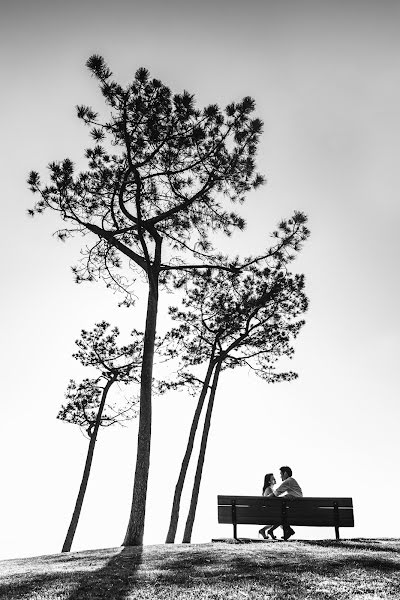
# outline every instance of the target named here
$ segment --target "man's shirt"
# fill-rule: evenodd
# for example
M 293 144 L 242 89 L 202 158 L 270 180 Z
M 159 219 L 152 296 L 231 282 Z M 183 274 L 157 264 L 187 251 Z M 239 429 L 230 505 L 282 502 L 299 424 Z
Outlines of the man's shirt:
M 273 492 L 276 497 L 286 492 L 289 495 L 295 497 L 303 497 L 303 494 L 301 488 L 296 480 L 292 477 L 289 477 L 281 483 Z

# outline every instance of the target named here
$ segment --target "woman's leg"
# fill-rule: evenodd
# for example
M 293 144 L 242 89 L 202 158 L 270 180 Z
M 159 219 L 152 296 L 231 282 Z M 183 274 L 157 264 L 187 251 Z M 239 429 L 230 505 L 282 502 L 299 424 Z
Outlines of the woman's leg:
M 276 538 L 273 532 L 275 532 L 273 531 L 279 527 L 279 525 L 273 525 L 275 526 L 271 526 L 268 530 L 267 533 L 272 539 L 276 539 Z

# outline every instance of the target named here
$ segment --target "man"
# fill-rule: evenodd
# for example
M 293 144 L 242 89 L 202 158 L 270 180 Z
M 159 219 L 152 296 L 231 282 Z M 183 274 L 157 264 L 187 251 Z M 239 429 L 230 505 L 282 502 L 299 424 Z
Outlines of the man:
M 290 467 L 286 466 L 280 467 L 280 472 L 282 483 L 269 495 L 280 496 L 285 493 L 284 497 L 288 499 L 293 498 L 303 497 L 302 490 L 297 481 L 292 476 L 292 471 Z M 284 535 L 283 538 L 286 542 L 295 532 L 290 525 L 282 526 Z M 273 538 L 273 531 L 278 525 L 269 529 L 268 532 Z

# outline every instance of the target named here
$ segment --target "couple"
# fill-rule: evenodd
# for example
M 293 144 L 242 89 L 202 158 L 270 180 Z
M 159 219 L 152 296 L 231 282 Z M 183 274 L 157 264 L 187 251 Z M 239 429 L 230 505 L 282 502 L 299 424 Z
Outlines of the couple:
M 276 484 L 275 476 L 271 473 L 265 475 L 262 495 L 266 497 L 276 497 L 285 494 L 285 498 L 289 499 L 291 498 L 304 497 L 301 488 L 296 480 L 292 476 L 292 471 L 290 467 L 286 466 L 281 466 L 280 471 L 282 482 L 277 488 L 272 487 Z M 269 526 L 268 525 L 259 530 L 259 534 L 265 539 L 269 536 L 275 540 L 274 530 L 281 525 Z M 282 539 L 288 540 L 295 532 L 290 525 L 282 526 L 284 535 Z

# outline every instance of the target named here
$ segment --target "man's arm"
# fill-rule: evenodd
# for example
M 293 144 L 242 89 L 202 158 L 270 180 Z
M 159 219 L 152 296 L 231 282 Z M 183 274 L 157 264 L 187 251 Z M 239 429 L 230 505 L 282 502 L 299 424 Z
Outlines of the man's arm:
M 274 491 L 273 489 L 273 494 L 274 496 L 278 496 L 282 494 L 286 491 L 287 491 L 287 485 L 284 480 Z

